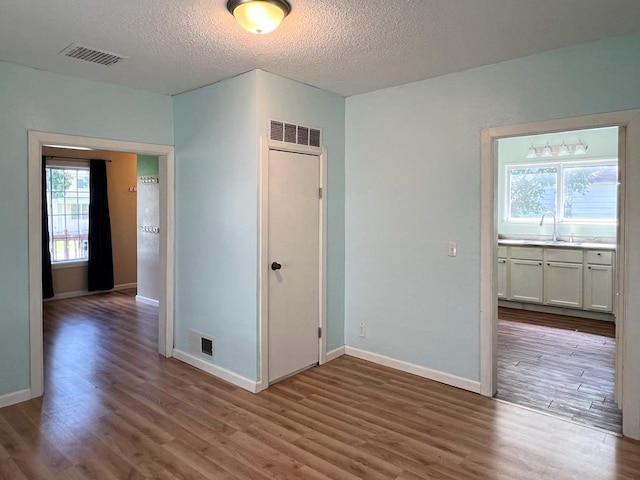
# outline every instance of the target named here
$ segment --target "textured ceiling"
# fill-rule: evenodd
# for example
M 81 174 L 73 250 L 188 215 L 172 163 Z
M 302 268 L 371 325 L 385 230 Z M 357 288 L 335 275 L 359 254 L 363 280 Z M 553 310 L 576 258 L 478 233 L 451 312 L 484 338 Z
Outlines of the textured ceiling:
M 226 10 L 226 0 L 0 0 L 0 59 L 49 71 L 168 94 L 176 94 L 259 68 L 346 96 L 520 57 L 540 52 L 640 30 L 640 0 L 290 0 L 293 10 L 277 31 L 260 37 L 243 31 Z M 109 68 L 57 55 L 59 51 L 74 42 L 132 57 Z

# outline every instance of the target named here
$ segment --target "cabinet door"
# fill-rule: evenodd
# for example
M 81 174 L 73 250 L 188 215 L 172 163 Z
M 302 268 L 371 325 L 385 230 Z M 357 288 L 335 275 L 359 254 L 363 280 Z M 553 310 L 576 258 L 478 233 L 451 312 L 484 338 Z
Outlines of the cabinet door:
M 511 259 L 510 262 L 510 299 L 516 301 L 536 303 L 543 303 L 543 261 Z
M 588 265 L 584 275 L 585 288 L 584 293 L 585 309 L 607 312 L 611 312 L 613 304 L 613 267 L 604 265 Z
M 498 258 L 497 281 L 497 298 L 507 298 L 507 260 L 503 258 Z
M 545 304 L 554 306 L 574 308 L 582 308 L 583 302 L 583 265 L 572 263 L 547 262 L 545 268 Z

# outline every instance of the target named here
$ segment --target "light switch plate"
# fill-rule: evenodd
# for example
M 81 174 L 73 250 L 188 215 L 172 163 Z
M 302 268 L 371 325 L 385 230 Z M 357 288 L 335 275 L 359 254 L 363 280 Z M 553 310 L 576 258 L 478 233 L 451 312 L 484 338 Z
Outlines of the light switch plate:
M 448 247 L 448 256 L 451 257 L 456 257 L 457 255 L 457 242 L 449 242 Z

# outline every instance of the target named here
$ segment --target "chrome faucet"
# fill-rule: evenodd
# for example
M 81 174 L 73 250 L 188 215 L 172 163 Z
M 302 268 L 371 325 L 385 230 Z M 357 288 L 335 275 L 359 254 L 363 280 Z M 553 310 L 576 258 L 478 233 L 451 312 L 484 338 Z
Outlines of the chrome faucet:
M 553 219 L 553 230 L 552 241 L 555 242 L 557 241 L 557 227 L 556 216 L 554 212 L 550 211 L 546 211 L 542 216 L 539 225 L 542 226 L 545 218 L 547 216 L 551 216 Z

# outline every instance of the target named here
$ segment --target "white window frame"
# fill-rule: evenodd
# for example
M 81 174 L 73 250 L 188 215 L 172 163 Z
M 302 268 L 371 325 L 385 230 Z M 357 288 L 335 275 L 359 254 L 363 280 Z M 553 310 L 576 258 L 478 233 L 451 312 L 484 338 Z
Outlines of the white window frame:
M 559 160 L 544 162 L 526 162 L 510 163 L 505 166 L 505 178 L 504 203 L 505 207 L 504 216 L 504 222 L 510 224 L 534 224 L 539 222 L 540 218 L 515 218 L 511 217 L 511 197 L 510 193 L 511 187 L 511 176 L 510 174 L 512 170 L 529 168 L 557 168 L 557 175 L 555 206 L 556 222 L 570 225 L 606 225 L 608 226 L 617 224 L 617 219 L 579 219 L 565 218 L 564 213 L 564 172 L 567 167 L 585 166 L 585 167 L 598 165 L 607 166 L 614 166 L 618 167 L 618 158 L 614 157 L 604 157 L 602 158 L 584 160 L 580 159 L 563 160 Z
M 74 161 L 53 159 L 47 159 L 45 162 L 45 168 L 73 169 L 78 170 L 90 170 L 90 160 L 80 160 Z M 88 265 L 88 259 L 56 260 L 51 259 L 51 266 L 53 270 L 79 267 Z M 47 212 L 50 218 L 53 212 Z M 49 218 L 46 220 L 49 222 Z

